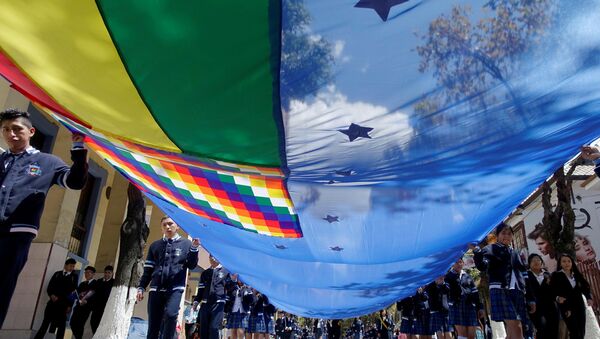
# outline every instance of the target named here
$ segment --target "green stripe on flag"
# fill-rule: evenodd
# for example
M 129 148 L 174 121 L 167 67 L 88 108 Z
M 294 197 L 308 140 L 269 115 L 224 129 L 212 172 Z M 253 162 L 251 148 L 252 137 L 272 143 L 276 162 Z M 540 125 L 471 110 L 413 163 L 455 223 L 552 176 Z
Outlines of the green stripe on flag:
M 269 166 L 281 165 L 278 131 L 273 116 L 273 86 L 277 86 L 271 71 L 271 59 L 279 51 L 279 46 L 271 46 L 270 35 L 269 0 L 235 0 L 231 1 L 213 0 L 183 1 L 159 0 L 97 0 L 98 6 L 124 63 L 137 89 L 158 123 L 174 143 L 186 153 L 240 163 Z

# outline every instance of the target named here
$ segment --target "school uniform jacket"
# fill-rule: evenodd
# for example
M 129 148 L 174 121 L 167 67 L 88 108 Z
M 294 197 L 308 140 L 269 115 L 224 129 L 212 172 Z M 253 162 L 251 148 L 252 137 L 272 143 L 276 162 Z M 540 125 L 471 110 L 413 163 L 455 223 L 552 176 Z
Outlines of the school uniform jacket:
M 211 304 L 216 303 L 225 303 L 228 298 L 228 294 L 236 287 L 236 282 L 232 280 L 230 272 L 225 268 L 220 265 L 215 268 L 210 268 L 202 272 L 199 283 L 196 297 L 194 301 Z
M 242 299 L 241 300 L 241 313 L 250 313 L 251 308 L 255 301 L 255 297 L 252 291 L 249 287 L 244 285 L 240 287 L 236 284 L 230 291 L 225 306 L 225 313 L 229 313 L 233 311 L 234 304 L 237 296 L 239 295 Z
M 494 243 L 483 248 L 474 250 L 474 260 L 478 269 L 483 272 L 487 272 L 489 280 L 490 287 L 497 287 L 505 289 L 510 288 L 511 278 L 513 272 L 516 279 L 516 288 L 524 292 L 526 291 L 525 278 L 527 268 L 523 263 L 518 253 L 508 246 L 498 243 Z
M 439 285 L 433 282 L 426 286 L 426 291 L 429 296 L 429 305 L 431 312 L 447 311 L 449 310 L 448 297 L 449 289 L 449 285 L 445 282 Z
M 59 158 L 50 154 L 43 153 L 32 147 L 28 147 L 23 153 L 16 155 L 6 151 L 0 155 L 0 234 L 12 232 L 24 232 L 37 235 L 48 189 L 55 184 L 63 187 L 78 190 L 83 188 L 87 179 L 87 150 L 83 148 L 75 148 L 71 150 L 71 157 L 73 164 L 70 168 Z
M 449 301 L 453 304 L 458 304 L 462 299 L 474 306 L 479 310 L 483 310 L 483 305 L 480 300 L 478 290 L 472 277 L 468 274 L 466 272 L 462 274 L 450 270 L 445 277 L 445 281 L 449 287 Z
M 552 273 L 550 281 L 551 287 L 553 292 L 556 297 L 562 297 L 567 300 L 562 304 L 557 304 L 563 316 L 568 311 L 574 312 L 574 311 L 583 309 L 585 305 L 582 298 L 582 294 L 588 300 L 592 299 L 589 285 L 587 282 L 576 277 L 576 282 L 575 287 L 572 287 L 568 278 L 564 272 L 558 271 Z
M 82 281 L 77 288 L 77 292 L 79 297 L 77 303 L 78 306 L 83 307 L 91 308 L 94 300 L 95 300 L 95 294 L 90 296 L 86 298 L 86 304 L 82 306 L 79 302 L 80 300 L 90 293 L 95 293 L 96 283 L 96 281 L 92 279 L 93 280 L 86 281 Z
M 429 298 L 428 294 L 424 291 L 420 293 L 417 292 L 413 297 L 415 308 L 415 315 L 418 317 L 429 314 L 430 310 L 429 303 Z
M 550 273 L 546 272 L 543 272 L 544 279 L 541 284 L 538 281 L 534 273 L 530 270 L 527 272 L 526 279 L 527 290 L 530 295 L 530 299 L 536 303 L 536 310 L 543 310 L 553 308 L 555 308 L 555 297 L 551 287 L 549 283 L 550 279 Z
M 93 297 L 94 301 L 93 304 L 93 308 L 102 313 L 108 301 L 114 282 L 114 278 L 108 279 L 110 280 L 105 281 L 103 277 L 95 281 L 95 293 Z
M 47 288 L 47 292 L 48 296 L 54 296 L 58 297 L 58 302 L 62 304 L 66 307 L 72 305 L 73 300 L 73 293 L 76 291 L 78 278 L 77 274 L 71 272 L 71 273 L 65 275 L 64 271 L 61 270 L 54 273 L 50 280 Z
M 413 319 L 415 314 L 414 310 L 415 308 L 415 304 L 413 298 L 414 297 L 407 297 L 397 302 L 397 310 L 401 310 L 401 315 L 403 319 Z
M 138 288 L 144 291 L 150 285 L 149 291 L 172 291 L 179 290 L 184 291 L 185 287 L 188 269 L 193 269 L 197 266 L 198 260 L 198 248 L 192 247 L 191 241 L 178 235 L 171 239 L 165 237 L 152 243 L 149 249 L 147 258 L 144 265 L 144 272 L 140 280 Z

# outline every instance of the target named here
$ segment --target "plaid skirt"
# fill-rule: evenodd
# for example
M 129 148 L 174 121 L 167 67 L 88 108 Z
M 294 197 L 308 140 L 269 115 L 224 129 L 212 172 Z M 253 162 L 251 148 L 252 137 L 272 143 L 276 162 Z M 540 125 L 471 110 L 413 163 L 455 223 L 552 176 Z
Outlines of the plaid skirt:
M 519 290 L 513 289 L 492 288 L 490 291 L 491 313 L 491 319 L 500 322 L 506 320 L 516 320 L 523 321 L 527 319 L 526 302 L 523 292 Z
M 275 335 L 275 321 L 273 316 L 265 316 L 265 320 L 267 329 L 267 333 L 270 334 Z
M 234 312 L 230 312 L 227 318 L 227 326 L 225 326 L 229 329 L 247 329 L 248 327 L 248 314 L 246 313 Z
M 406 334 L 415 334 L 414 331 L 414 323 L 413 319 L 403 318 L 402 317 L 400 328 L 400 332 Z
M 430 321 L 430 317 L 431 317 L 429 312 L 426 312 L 428 313 L 419 316 L 415 319 L 414 324 L 414 334 L 421 335 L 432 335 L 435 333 L 431 330 Z
M 267 333 L 267 328 L 265 320 L 263 314 L 259 314 L 255 316 L 251 315 L 249 318 L 249 322 L 248 331 L 250 333 Z
M 432 312 L 431 315 L 430 323 L 432 332 L 450 332 L 449 319 L 449 315 L 447 311 L 439 311 L 437 312 Z
M 453 325 L 464 326 L 479 326 L 477 311 L 476 307 L 469 302 L 462 298 L 461 301 L 454 304 L 450 306 L 449 315 L 449 324 L 455 326 Z

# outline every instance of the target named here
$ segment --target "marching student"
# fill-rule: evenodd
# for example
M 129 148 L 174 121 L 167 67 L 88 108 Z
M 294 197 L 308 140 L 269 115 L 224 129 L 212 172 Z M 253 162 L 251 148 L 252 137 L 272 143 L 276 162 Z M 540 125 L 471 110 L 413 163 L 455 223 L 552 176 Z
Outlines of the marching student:
M 444 279 L 450 288 L 449 293 L 449 324 L 454 327 L 458 337 L 457 339 L 475 339 L 476 329 L 479 325 L 478 318 L 478 313 L 483 314 L 483 306 L 480 300 L 478 290 L 473 279 L 468 273 L 463 270 L 464 263 L 461 257 L 452 267 L 446 275 Z
M 188 269 L 194 269 L 198 262 L 198 248 L 200 244 L 199 239 L 194 239 L 193 242 L 180 236 L 177 232 L 179 227 L 169 216 L 164 216 L 161 220 L 161 226 L 163 233 L 163 238 L 152 243 L 148 251 L 148 255 L 144 265 L 144 271 L 138 286 L 137 300 L 141 301 L 144 297 L 145 290 L 150 285 L 148 305 L 148 326 L 147 339 L 158 339 L 160 333 L 163 338 L 173 338 L 176 332 L 177 322 L 181 300 L 185 287 Z
M 103 277 L 95 281 L 95 290 L 94 301 L 92 305 L 92 310 L 90 322 L 91 327 L 94 335 L 100 323 L 114 283 L 113 272 L 113 266 L 109 265 L 105 267 Z
M 0 155 L 0 264 L 4 272 L 0 277 L 0 329 L 4 321 L 20 274 L 27 261 L 30 246 L 38 231 L 46 197 L 51 186 L 56 185 L 77 190 L 82 189 L 87 181 L 87 151 L 83 146 L 84 137 L 75 133 L 72 137 L 73 145 L 71 151 L 72 167 L 67 166 L 60 158 L 50 154 L 42 153 L 29 144 L 36 131 L 27 112 L 10 109 L 0 113 L 0 123 L 3 138 L 9 149 Z
M 276 310 L 275 306 L 270 303 L 268 298 L 265 294 L 264 297 L 264 301 L 263 299 L 264 309 L 264 313 L 265 323 L 267 330 L 265 339 L 270 337 L 270 335 L 275 335 L 275 323 L 274 316 L 276 312 Z
M 228 301 L 225 306 L 225 313 L 227 313 L 227 329 L 229 329 L 230 337 L 233 339 L 243 339 L 245 333 L 248 328 L 248 321 L 251 308 L 254 303 L 254 296 L 251 288 L 245 285 L 239 280 L 230 293 Z
M 522 339 L 527 329 L 524 325 L 528 325 L 525 296 L 526 286 L 524 277 L 528 268 L 522 262 L 519 254 L 510 247 L 513 237 L 513 228 L 502 222 L 495 230 L 498 241 L 481 249 L 475 247 L 473 251 L 475 264 L 479 270 L 488 274 L 491 306 L 491 317 L 493 321 L 504 322 L 507 334 L 507 339 Z M 535 300 L 530 300 L 530 308 L 535 312 Z
M 363 324 L 361 319 L 357 317 L 356 318 L 355 317 L 351 326 L 353 337 L 355 339 L 362 339 L 363 337 Z
M 76 263 L 74 259 L 70 258 L 65 261 L 63 270 L 54 273 L 49 282 L 47 289 L 47 293 L 50 298 L 45 308 L 43 321 L 34 339 L 43 339 L 50 326 L 56 329 L 56 339 L 64 339 L 67 317 L 70 312 L 74 300 L 73 295 L 76 290 L 78 278 L 77 274 L 73 273 Z
M 81 339 L 83 336 L 85 324 L 89 317 L 92 310 L 93 300 L 92 298 L 95 293 L 95 280 L 93 279 L 96 269 L 91 266 L 87 266 L 84 271 L 84 276 L 85 280 L 81 282 L 77 288 L 77 300 L 70 320 L 70 324 L 73 335 L 76 339 Z
M 259 292 L 255 290 L 255 301 L 250 314 L 249 323 L 249 327 L 248 332 L 252 334 L 253 339 L 265 339 L 267 331 L 267 325 L 265 319 L 265 296 Z
M 436 334 L 437 339 L 451 339 L 452 336 L 449 324 L 449 286 L 444 280 L 444 276 L 439 277 L 433 282 L 427 285 L 426 291 L 429 296 L 429 302 L 431 317 L 430 321 L 431 331 Z
M 571 339 L 582 339 L 585 337 L 586 317 L 586 306 L 583 299 L 585 297 L 588 306 L 593 306 L 589 284 L 577 268 L 574 258 L 567 254 L 560 254 L 558 258 L 558 264 L 559 270 L 551 274 L 550 285 L 556 298 L 561 314 L 567 326 L 569 333 Z
M 388 315 L 386 309 L 380 310 L 376 319 L 376 326 L 378 334 L 378 338 L 383 339 L 391 339 L 391 334 L 393 331 L 394 324 Z
M 210 255 L 209 259 L 211 267 L 202 272 L 199 283 L 197 295 L 194 301 L 200 302 L 200 310 L 198 318 L 196 334 L 203 339 L 219 339 L 219 335 L 224 317 L 224 310 L 227 296 L 236 285 L 237 281 L 237 275 L 231 273 L 225 268 L 224 268 L 214 256 Z
M 431 338 L 434 333 L 431 328 L 430 323 L 430 318 L 431 316 L 429 304 L 429 297 L 427 293 L 423 287 L 419 287 L 413 299 L 415 302 L 415 320 L 414 333 L 419 336 L 419 339 L 427 338 Z
M 401 319 L 400 332 L 406 334 L 409 339 L 415 339 L 414 322 L 415 322 L 414 315 L 414 310 L 415 306 L 414 297 L 410 296 L 403 299 L 397 303 L 397 310 L 401 312 Z
M 530 269 L 527 273 L 526 282 L 528 286 L 527 290 L 531 292 L 536 304 L 536 308 L 530 314 L 530 318 L 534 325 L 537 333 L 537 338 L 555 338 L 559 330 L 559 314 L 556 303 L 554 294 L 550 285 L 550 274 L 544 270 L 544 262 L 541 256 L 535 253 L 528 256 L 528 261 Z

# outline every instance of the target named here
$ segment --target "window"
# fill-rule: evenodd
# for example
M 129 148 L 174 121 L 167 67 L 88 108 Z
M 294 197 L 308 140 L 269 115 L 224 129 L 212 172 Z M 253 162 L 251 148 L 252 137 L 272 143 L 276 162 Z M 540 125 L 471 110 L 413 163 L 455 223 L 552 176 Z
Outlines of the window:
M 27 111 L 30 113 L 30 117 L 33 125 L 35 127 L 36 131 L 30 142 L 32 146 L 41 151 L 47 153 L 52 153 L 53 147 L 59 127 L 57 125 L 53 124 L 34 106 L 30 104 Z
M 107 172 L 90 159 L 89 164 L 88 179 L 85 186 L 81 191 L 70 239 L 69 238 L 68 251 L 80 257 L 85 258 L 90 237 L 92 233 L 98 206 L 103 188 L 107 177 Z

